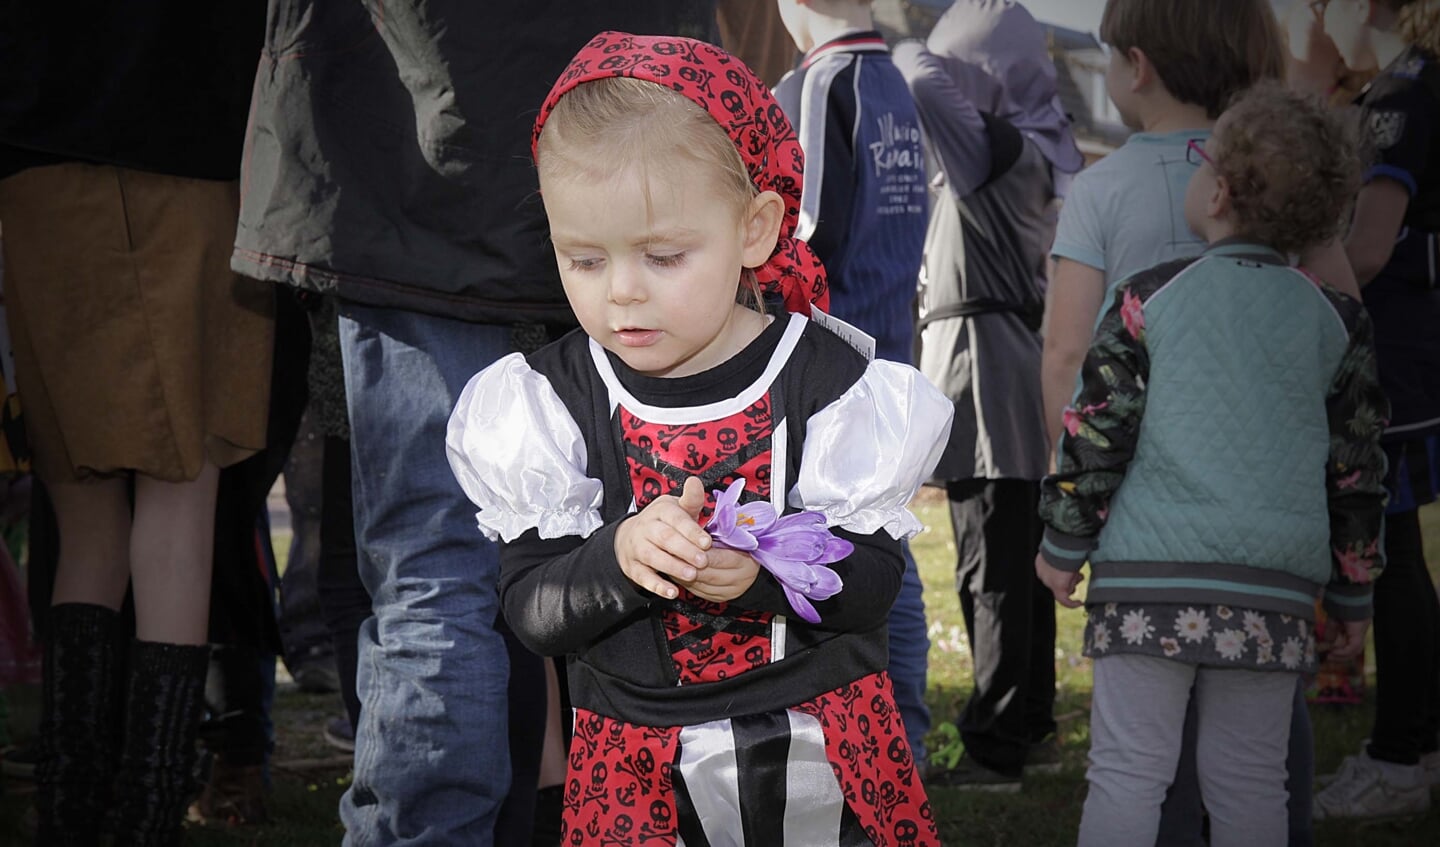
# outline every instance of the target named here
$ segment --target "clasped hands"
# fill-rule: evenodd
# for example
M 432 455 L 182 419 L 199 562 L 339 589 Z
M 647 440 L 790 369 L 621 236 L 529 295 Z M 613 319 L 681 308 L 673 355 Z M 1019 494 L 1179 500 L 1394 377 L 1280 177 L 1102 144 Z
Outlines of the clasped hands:
M 758 577 L 760 566 L 750 554 L 714 546 L 712 535 L 698 522 L 706 501 L 705 489 L 699 478 L 692 476 L 686 480 L 679 497 L 667 495 L 656 498 L 638 513 L 624 520 L 616 531 L 614 546 L 617 560 L 623 574 L 641 588 L 668 599 L 677 598 L 679 586 L 704 599 L 715 602 L 730 602 L 743 595 Z

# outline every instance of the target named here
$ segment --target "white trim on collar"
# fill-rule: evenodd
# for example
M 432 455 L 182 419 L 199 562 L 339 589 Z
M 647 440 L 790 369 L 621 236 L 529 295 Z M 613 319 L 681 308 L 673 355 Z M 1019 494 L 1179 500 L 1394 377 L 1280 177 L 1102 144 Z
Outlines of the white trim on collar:
M 592 338 L 588 342 L 590 354 L 597 371 L 608 391 L 608 410 L 612 415 L 617 405 L 621 405 L 637 416 L 649 422 L 665 425 L 678 425 L 714 421 L 740 412 L 749 407 L 768 391 L 793 353 L 809 321 L 806 317 L 797 313 L 792 313 L 783 335 L 765 370 L 759 377 L 736 396 L 700 406 L 668 407 L 652 406 L 639 401 L 621 384 L 602 346 Z

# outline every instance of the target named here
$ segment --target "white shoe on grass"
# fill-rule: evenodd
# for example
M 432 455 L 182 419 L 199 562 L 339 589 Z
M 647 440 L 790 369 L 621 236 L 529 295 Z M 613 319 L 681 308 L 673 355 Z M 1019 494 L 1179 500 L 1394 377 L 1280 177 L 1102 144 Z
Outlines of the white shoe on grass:
M 1424 779 L 1427 786 L 1435 786 L 1440 785 L 1440 750 L 1420 756 L 1419 764 L 1424 773 Z
M 1358 755 L 1346 757 L 1332 781 L 1314 797 L 1314 819 L 1319 820 L 1340 818 L 1375 819 L 1418 816 L 1426 813 L 1430 805 L 1429 787 L 1424 768 L 1419 765 L 1400 765 L 1373 759 L 1363 752 Z

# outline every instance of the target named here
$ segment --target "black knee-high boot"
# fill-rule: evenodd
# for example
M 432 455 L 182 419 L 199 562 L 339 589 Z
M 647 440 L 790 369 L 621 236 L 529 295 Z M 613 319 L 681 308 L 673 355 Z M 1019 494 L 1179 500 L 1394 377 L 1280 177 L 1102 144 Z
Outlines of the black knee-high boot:
M 36 768 L 37 846 L 90 847 L 97 844 L 108 802 L 115 763 L 114 725 L 117 682 L 117 612 L 106 607 L 70 602 L 50 609 L 49 635 L 44 646 L 40 757 Z
M 203 707 L 209 647 L 136 641 L 132 642 L 126 701 L 125 733 L 115 785 L 114 814 L 115 847 L 170 847 L 178 844 L 186 808 L 199 789 L 194 774 L 197 757 L 196 738 Z

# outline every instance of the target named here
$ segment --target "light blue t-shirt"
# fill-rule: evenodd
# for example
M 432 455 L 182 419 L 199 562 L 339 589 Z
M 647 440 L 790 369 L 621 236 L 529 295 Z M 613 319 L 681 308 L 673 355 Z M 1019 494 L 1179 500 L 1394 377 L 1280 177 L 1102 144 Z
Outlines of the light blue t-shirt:
M 1118 284 L 1131 275 L 1164 262 L 1200 255 L 1206 243 L 1189 228 L 1184 219 L 1184 200 L 1188 184 L 1196 168 L 1187 162 L 1187 144 L 1192 138 L 1203 142 L 1211 133 L 1207 130 L 1188 130 L 1167 134 L 1135 133 L 1121 147 L 1077 175 L 1065 199 L 1050 255 L 1071 260 L 1104 271 L 1108 298 Z

